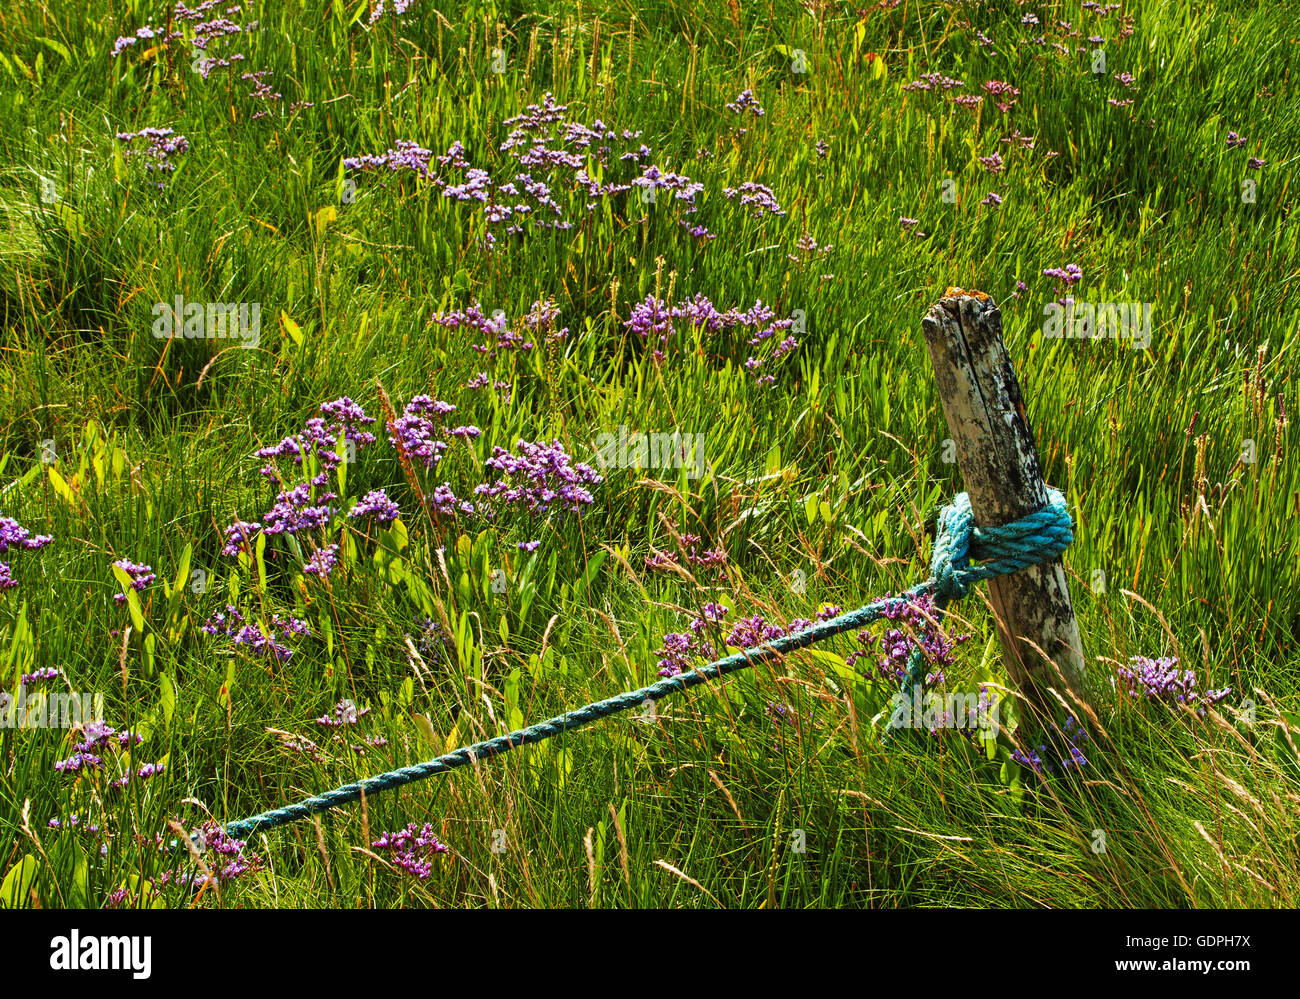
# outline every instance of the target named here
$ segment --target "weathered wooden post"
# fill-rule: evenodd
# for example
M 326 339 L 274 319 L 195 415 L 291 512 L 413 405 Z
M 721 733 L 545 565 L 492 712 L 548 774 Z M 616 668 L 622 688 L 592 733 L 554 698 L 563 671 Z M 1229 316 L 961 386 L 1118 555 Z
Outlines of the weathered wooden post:
M 951 288 L 921 321 L 943 406 L 976 524 L 998 527 L 1044 508 L 1049 500 L 1019 384 L 1002 337 L 1001 314 L 992 298 L 981 292 Z M 990 580 L 989 592 L 1010 677 L 1031 702 L 1046 708 L 1046 687 L 1064 685 L 1082 699 L 1086 670 L 1077 623 L 1062 562 L 1058 559 Z M 1034 649 L 1034 644 L 1049 656 L 1047 660 Z

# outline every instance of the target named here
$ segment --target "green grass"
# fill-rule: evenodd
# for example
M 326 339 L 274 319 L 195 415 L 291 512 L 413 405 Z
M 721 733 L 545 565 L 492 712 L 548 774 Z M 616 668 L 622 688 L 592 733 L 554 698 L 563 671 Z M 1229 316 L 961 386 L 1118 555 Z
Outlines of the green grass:
M 1091 677 L 1090 766 L 1044 782 L 1009 760 L 1033 724 L 1004 732 L 991 760 L 953 733 L 880 740 L 885 688 L 843 669 L 848 638 L 662 702 L 654 724 L 626 717 L 250 840 L 265 868 L 198 895 L 198 906 L 1294 906 L 1300 903 L 1300 460 L 1296 460 L 1297 270 L 1298 23 L 1286 4 L 1145 2 L 1102 18 L 1074 4 L 915 2 L 857 13 L 850 4 L 432 4 L 368 27 L 365 6 L 316 0 L 245 3 L 262 30 L 238 41 L 246 62 L 201 79 L 186 47 L 109 56 L 115 37 L 166 20 L 162 4 L 53 2 L 0 13 L 0 511 L 55 542 L 8 556 L 18 586 L 0 595 L 0 687 L 16 694 L 21 674 L 56 666 L 70 690 L 103 692 L 109 722 L 145 735 L 133 762 L 166 761 L 166 774 L 112 793 L 100 778 L 54 772 L 80 735 L 57 730 L 0 731 L 0 905 L 91 905 L 164 869 L 165 858 L 135 840 L 251 814 L 652 681 L 660 642 L 709 599 L 783 623 L 830 603 L 851 608 L 924 579 L 936 508 L 961 488 L 919 323 L 948 285 L 982 289 L 998 300 L 1048 482 L 1066 492 L 1077 526 L 1066 564 Z M 298 431 L 322 402 L 347 394 L 380 417 L 380 384 L 399 409 L 419 392 L 453 403 L 483 437 L 449 451 L 436 477 L 462 496 L 484 478 L 491 447 L 558 436 L 576 460 L 593 462 L 600 431 L 674 429 L 706 435 L 706 476 L 609 468 L 581 518 L 426 518 L 386 437 L 347 467 L 347 495 L 385 487 L 403 509 L 406 542 L 349 532 L 357 551 L 325 584 L 297 572 L 282 545 L 266 574 L 220 554 L 227 523 L 259 519 L 275 497 L 253 452 Z M 704 184 L 694 217 L 718 236 L 701 246 L 666 192 L 651 206 L 620 194 L 586 215 L 582 192 L 555 185 L 574 230 L 515 237 L 484 253 L 485 213 L 405 174 L 353 173 L 356 197 L 345 202 L 341 160 L 412 140 L 438 154 L 462 140 L 471 164 L 508 180 L 507 121 L 550 92 L 579 121 L 641 131 L 653 163 Z M 803 319 L 798 346 L 757 385 L 742 335 L 679 332 L 662 365 L 621 323 L 647 294 L 675 301 L 700 293 L 722 310 L 763 304 Z M 1042 337 L 1043 308 L 1063 291 L 1044 268 L 1080 265 L 1079 300 L 1154 303 L 1150 347 Z M 485 358 L 429 317 L 477 301 L 514 321 L 550 297 L 571 333 L 560 345 Z M 1123 698 L 1109 678 L 1133 655 L 1178 655 L 1203 689 L 1233 687 L 1209 717 Z M 261 303 L 259 347 L 152 337 L 153 303 L 185 300 Z M 248 612 L 294 614 L 314 629 L 286 665 L 265 660 L 198 631 L 235 594 Z M 954 629 L 969 633 L 949 682 L 1008 682 L 990 613 L 979 591 L 955 608 Z M 428 821 L 449 847 L 426 882 L 403 877 L 367 845 L 382 831 Z M 729 554 L 726 573 L 679 578 L 643 567 L 650 551 L 671 548 L 670 523 Z M 169 126 L 191 145 L 161 192 L 113 134 Z M 1009 114 L 902 87 L 927 72 L 1019 88 Z M 387 746 L 334 750 L 314 720 L 345 696 L 371 708 L 361 727 Z M 455 649 L 416 668 L 402 638 L 425 615 L 448 622 Z M 109 564 L 123 556 L 157 570 L 134 623 Z M 787 215 L 752 220 L 721 192 L 750 180 L 770 187 Z M 1059 53 L 1057 20 L 1106 37 L 1106 73 L 1092 73 L 1090 51 Z M 283 98 L 264 121 L 238 73 L 262 69 Z M 73 812 L 96 817 L 110 840 L 48 826 Z M 749 87 L 767 112 L 741 121 L 724 106 Z M 323 761 L 285 749 L 281 731 L 327 746 Z M 510 395 L 464 387 L 480 369 L 512 385 Z M 792 262 L 804 231 L 830 254 Z M 775 727 L 766 703 L 789 704 L 799 724 Z M 154 896 L 171 907 L 197 903 L 173 883 Z M 639 170 L 612 157 L 604 179 L 627 183 Z M 999 141 L 1014 129 L 1035 138 L 1032 150 Z

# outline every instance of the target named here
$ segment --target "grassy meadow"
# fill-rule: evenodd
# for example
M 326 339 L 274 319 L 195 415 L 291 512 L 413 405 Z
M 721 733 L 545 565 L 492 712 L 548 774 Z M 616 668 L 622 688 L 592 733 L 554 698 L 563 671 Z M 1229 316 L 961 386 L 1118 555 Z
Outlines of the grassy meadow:
M 1159 0 L 1029 2 L 486 2 L 270 0 L 174 7 L 159 0 L 51 0 L 0 11 L 0 690 L 19 720 L 80 694 L 102 695 L 103 724 L 0 726 L 0 907 L 1294 907 L 1300 904 L 1300 297 L 1300 218 L 1300 13 L 1285 4 Z M 949 611 L 940 691 L 1000 693 L 996 737 L 926 727 L 888 734 L 891 652 L 935 638 L 932 623 L 886 622 L 548 741 L 231 844 L 217 826 L 542 720 L 925 580 L 938 509 L 963 488 L 921 331 L 921 315 L 952 286 L 984 290 L 998 302 L 1047 480 L 1067 497 L 1077 536 L 1064 558 L 1089 670 L 1088 704 L 1036 719 L 1014 698 L 983 585 Z M 1046 336 L 1049 305 L 1066 300 L 1148 304 L 1149 331 L 1129 338 Z M 682 453 L 635 435 L 679 432 Z M 1059 733 L 1083 728 L 1079 764 Z M 202 827 L 201 851 L 168 847 Z

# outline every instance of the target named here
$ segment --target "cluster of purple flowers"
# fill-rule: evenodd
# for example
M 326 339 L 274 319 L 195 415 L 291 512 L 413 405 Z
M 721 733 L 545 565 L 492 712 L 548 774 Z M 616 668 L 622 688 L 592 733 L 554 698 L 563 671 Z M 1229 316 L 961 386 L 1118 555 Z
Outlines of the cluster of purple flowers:
M 489 505 L 480 504 L 480 513 L 491 518 L 506 506 L 514 506 L 533 516 L 546 514 L 555 506 L 561 514 L 580 512 L 581 508 L 595 501 L 587 486 L 601 483 L 602 477 L 588 465 L 573 461 L 559 440 L 532 442 L 519 439 L 514 453 L 499 447 L 493 447 L 493 456 L 483 463 L 500 474 L 496 481 L 482 483 L 475 488 L 475 494 L 489 501 Z
M 315 457 L 325 470 L 332 471 L 342 460 L 336 449 L 340 438 L 351 442 L 359 449 L 373 443 L 377 438 L 363 427 L 375 422 L 373 417 L 367 416 L 361 406 L 346 396 L 321 405 L 319 411 L 321 415 L 307 420 L 302 431 L 274 445 L 260 449 L 256 453 L 259 458 L 291 458 L 295 466 L 302 466 L 304 456 Z M 264 476 L 280 480 L 280 472 L 273 463 L 269 463 L 261 470 Z
M 989 80 L 982 85 L 982 89 L 992 100 L 1002 113 L 1009 113 L 1011 109 L 1018 101 L 1020 91 L 1008 83 L 998 80 Z
M 166 765 L 159 763 L 150 763 L 142 766 L 136 770 L 134 774 L 129 772 L 111 782 L 110 787 L 119 790 L 126 787 L 133 779 L 145 780 L 162 773 L 166 770 Z
M 344 732 L 360 725 L 360 720 L 370 712 L 370 708 L 358 708 L 353 700 L 345 699 L 338 702 L 329 713 L 315 719 L 316 724 L 334 733 L 332 737 L 333 742 L 346 743 Z M 379 747 L 387 745 L 387 739 L 379 736 L 368 736 L 358 732 L 354 737 L 362 739 L 360 744 L 351 744 L 351 750 L 361 752 L 371 747 Z M 296 742 L 285 743 L 289 748 L 307 752 L 319 761 L 323 759 L 315 743 L 304 737 L 294 737 Z
M 749 209 L 751 216 L 755 219 L 761 219 L 769 214 L 780 217 L 786 214 L 777 201 L 771 189 L 764 185 L 754 182 L 744 182 L 737 188 L 724 188 L 723 193 L 729 200 L 740 194 L 740 207 Z
M 247 96 L 252 101 L 260 102 L 265 106 L 253 113 L 250 120 L 255 121 L 267 118 L 271 113 L 270 105 L 275 101 L 280 101 L 283 106 L 283 97 L 281 93 L 272 89 L 265 81 L 265 77 L 269 75 L 270 70 L 261 70 L 254 72 L 246 73 L 241 76 L 241 80 L 253 83 L 253 88 Z M 300 100 L 290 104 L 287 109 L 287 114 L 292 115 L 299 110 L 314 107 L 314 102 Z
M 8 553 L 11 549 L 18 550 L 29 550 L 38 549 L 52 542 L 52 536 L 44 535 L 32 536 L 29 530 L 23 527 L 15 519 L 5 516 L 0 516 L 0 554 Z M 9 563 L 0 561 L 0 591 L 7 590 L 17 586 L 17 581 L 13 579 Z
M 765 110 L 754 96 L 752 90 L 746 89 L 739 94 L 733 101 L 726 104 L 726 108 L 735 115 L 742 115 L 747 112 L 755 117 L 761 117 L 765 115 Z
M 245 854 L 247 843 L 229 836 L 217 821 L 209 820 L 203 823 L 196 832 L 199 851 L 207 856 L 203 859 L 211 877 L 198 872 L 189 873 L 174 869 L 163 872 L 153 883 L 159 887 L 175 882 L 194 890 L 213 884 L 219 886 L 244 875 L 260 870 L 264 867 L 264 860 L 256 854 Z
M 828 244 L 820 247 L 811 233 L 804 231 L 796 242 L 795 247 L 799 254 L 787 254 L 787 260 L 798 263 L 806 263 L 815 258 L 828 256 L 834 249 L 834 244 Z
M 335 511 L 329 504 L 339 497 L 326 489 L 330 474 L 345 458 L 339 454 L 340 444 L 354 452 L 375 442 L 376 436 L 364 427 L 375 422 L 358 404 L 346 396 L 320 405 L 319 415 L 308 420 L 301 431 L 255 453 L 267 462 L 260 473 L 281 485 L 275 500 L 260 521 L 236 521 L 224 529 L 226 540 L 222 553 L 230 557 L 251 552 L 251 545 L 258 531 L 271 536 L 327 529 Z M 353 517 L 375 516 L 385 523 L 396 517 L 396 508 L 380 490 L 369 494 L 352 509 Z M 286 476 L 276 464 L 277 459 L 289 459 L 296 470 L 309 460 L 322 470 L 308 480 L 288 488 L 285 484 Z M 338 546 L 316 547 L 306 572 L 324 577 L 333 568 Z M 279 655 L 280 647 L 273 644 L 264 648 Z
M 676 320 L 685 320 L 684 328 L 700 330 L 704 334 L 714 336 L 734 330 L 742 330 L 752 333 L 745 342 L 752 347 L 758 346 L 789 330 L 795 324 L 792 318 L 777 319 L 772 309 L 759 301 L 744 312 L 734 308 L 721 312 L 703 295 L 697 293 L 693 299 L 683 300 L 671 306 L 666 302 L 651 295 L 633 306 L 623 325 L 643 339 L 654 341 L 654 359 L 661 361 L 666 358 L 666 349 L 677 331 Z M 773 364 L 798 347 L 798 343 L 791 335 L 780 339 L 766 357 L 751 356 L 743 363 L 760 384 L 773 384 L 776 378 L 769 373 L 759 373 L 764 364 Z
M 768 622 L 761 614 L 737 619 L 719 645 L 718 638 L 730 609 L 716 603 L 706 603 L 689 624 L 689 632 L 664 634 L 661 647 L 654 652 L 661 657 L 657 663 L 659 676 L 672 677 L 691 669 L 700 659 L 711 660 L 720 657 L 724 646 L 746 649 L 789 635 L 797 634 L 815 623 L 809 619 L 795 618 L 785 627 Z M 841 607 L 827 605 L 816 613 L 817 621 L 825 621 L 840 613 Z M 714 634 L 714 639 L 710 641 L 707 634 Z
M 431 618 L 421 618 L 414 622 L 419 631 L 418 639 L 415 643 L 418 654 L 427 661 L 440 662 L 446 653 L 445 641 L 443 637 L 441 625 Z M 411 639 L 411 635 L 408 631 L 404 637 Z
M 631 181 L 629 185 L 639 188 L 644 192 L 643 201 L 657 201 L 657 190 L 671 191 L 676 199 L 692 203 L 694 196 L 704 190 L 704 185 L 686 176 L 672 172 L 663 173 L 658 166 L 650 165 L 643 170 L 642 174 Z
M 259 101 L 267 104 L 275 100 L 282 100 L 282 94 L 274 90 L 264 81 L 264 77 L 270 74 L 268 69 L 254 72 L 246 73 L 241 76 L 241 80 L 253 83 L 253 89 L 248 96 L 250 100 Z M 264 108 L 254 113 L 251 120 L 259 120 L 269 115 L 269 110 Z
M 472 165 L 462 143 L 456 140 L 436 161 L 446 171 L 431 173 L 432 151 L 406 140 L 384 153 L 345 157 L 345 168 L 356 170 L 412 170 L 449 200 L 481 207 L 489 229 L 478 244 L 490 251 L 498 245 L 498 235 L 509 237 L 536 231 L 563 231 L 573 229 L 577 213 L 560 199 L 567 191 L 579 195 L 580 212 L 590 213 L 604 200 L 638 189 L 642 203 L 656 202 L 659 190 L 673 193 L 672 202 L 683 210 L 677 224 L 705 243 L 717 237 L 707 227 L 689 218 L 700 208 L 695 199 L 705 185 L 653 162 L 653 150 L 642 142 L 634 150 L 629 146 L 640 139 L 641 131 L 615 130 L 599 119 L 588 124 L 568 118 L 568 105 L 557 104 L 549 91 L 541 101 L 503 123 L 510 131 L 498 150 L 511 158 L 503 174 L 495 176 L 484 167 Z M 741 205 L 757 217 L 785 214 L 768 187 L 748 182 L 737 189 L 725 189 L 728 199 L 742 193 Z M 745 91 L 727 106 L 737 115 L 763 116 L 764 112 L 751 91 Z M 623 182 L 605 177 L 623 162 L 641 168 L 640 174 Z
M 201 627 L 202 633 L 227 637 L 236 645 L 243 646 L 256 653 L 288 662 L 294 651 L 275 639 L 277 631 L 285 639 L 311 636 L 310 628 L 306 623 L 292 617 L 285 619 L 273 614 L 269 627 L 258 623 L 248 623 L 237 607 L 227 604 L 223 611 L 217 611 Z
M 261 524 L 257 522 L 244 522 L 238 520 L 223 530 L 227 540 L 221 554 L 234 558 L 242 552 L 251 553 L 250 545 L 254 536 L 261 528 Z
M 101 752 L 106 749 L 125 750 L 143 742 L 143 737 L 131 731 L 118 731 L 104 722 L 94 721 L 85 725 L 82 730 L 83 740 L 73 747 L 74 751 L 69 758 L 55 762 L 54 769 L 65 774 L 102 769 L 104 762 Z
M 990 79 L 981 85 L 983 95 L 972 94 L 948 95 L 949 102 L 958 107 L 973 108 L 980 107 L 986 95 L 1006 115 L 1016 103 L 1020 93 L 1018 89 L 1003 81 Z M 903 86 L 903 91 L 933 91 L 945 93 L 966 86 L 964 81 L 948 77 L 938 73 L 926 73 L 910 83 Z M 987 47 L 992 45 L 992 41 L 981 33 L 976 33 L 980 44 Z
M 529 111 L 504 123 L 513 129 L 500 150 L 511 154 L 520 169 L 506 182 L 497 182 L 485 168 L 471 166 L 462 142 L 454 141 L 445 154 L 435 157 L 440 166 L 463 174 L 460 183 L 430 171 L 433 152 L 405 139 L 383 154 L 351 157 L 344 159 L 345 168 L 359 170 L 412 171 L 439 190 L 446 200 L 483 204 L 488 224 L 506 235 L 518 235 L 529 229 L 567 230 L 573 227 L 553 193 L 557 185 L 573 186 L 555 172 L 561 168 L 578 171 L 586 164 L 585 156 L 547 145 L 551 140 L 585 149 L 593 138 L 617 138 L 598 121 L 599 131 L 572 122 L 563 139 L 555 140 L 547 134 L 551 125 L 563 120 L 564 106 L 557 106 L 548 93 L 542 107 L 530 106 Z M 496 244 L 496 236 L 490 231 L 484 241 L 489 248 Z
M 435 469 L 449 445 L 449 439 L 459 438 L 468 444 L 469 440 L 481 436 L 481 429 L 471 425 L 457 427 L 449 429 L 442 425 L 442 418 L 455 411 L 456 406 L 425 395 L 418 395 L 407 404 L 401 417 L 392 422 L 389 440 L 407 459 L 420 464 L 427 470 Z M 471 501 L 458 499 L 448 483 L 438 483 L 427 497 L 429 507 L 437 514 L 447 516 L 456 514 L 473 515 L 479 511 Z
M 1082 279 L 1083 273 L 1080 267 L 1075 264 L 1069 264 L 1062 268 L 1054 268 L 1044 269 L 1042 273 L 1045 276 L 1053 277 L 1065 282 L 1068 288 Z
M 321 472 L 309 481 L 279 492 L 273 505 L 263 516 L 262 529 L 266 535 L 295 534 L 302 531 L 317 530 L 327 527 L 334 511 L 328 504 L 330 500 L 337 499 L 337 494 L 322 490 L 328 480 L 328 472 Z
M 386 0 L 377 0 L 376 5 L 371 14 L 368 22 L 373 25 L 383 16 L 386 11 Z M 394 15 L 403 15 L 409 8 L 413 4 L 414 0 L 393 0 L 393 11 Z
M 143 591 L 147 586 L 156 581 L 156 575 L 149 565 L 132 563 L 129 559 L 123 558 L 113 563 L 113 567 L 126 573 L 130 578 L 130 588 L 138 592 Z M 114 601 L 119 605 L 125 604 L 128 600 L 124 593 L 114 594 Z
M 147 148 L 129 148 L 126 155 L 142 158 L 146 171 L 174 172 L 177 165 L 172 158 L 188 153 L 190 146 L 187 137 L 176 133 L 170 128 L 158 128 L 148 127 L 136 132 L 116 132 L 116 138 L 129 144 L 138 138 L 148 139 Z
M 1197 691 L 1195 671 L 1179 670 L 1176 656 L 1153 659 L 1135 655 L 1127 666 L 1121 666 L 1116 670 L 1129 696 L 1170 704 L 1179 704 L 1197 708 L 1199 716 L 1204 717 L 1208 709 L 1228 696 L 1232 688 L 1227 686 L 1221 690 Z
M 403 415 L 393 422 L 389 442 L 404 452 L 413 461 L 417 461 L 427 469 L 433 469 L 440 461 L 448 443 L 438 438 L 442 433 L 440 418 L 454 411 L 456 406 L 422 394 L 414 397 L 405 406 Z
M 936 609 L 931 598 L 927 594 L 914 600 L 893 599 L 885 606 L 884 619 L 897 625 L 886 628 L 880 639 L 880 649 L 875 651 L 876 636 L 865 630 L 858 633 L 859 648 L 846 656 L 845 661 L 851 668 L 861 659 L 874 657 L 874 673 L 880 679 L 893 683 L 902 683 L 907 677 L 909 661 L 913 652 L 919 649 L 924 656 L 929 670 L 924 679 L 924 687 L 928 688 L 944 682 L 946 669 L 954 664 L 956 647 L 970 639 L 970 634 L 951 635 L 940 625 L 936 625 Z
M 323 727 L 334 729 L 357 724 L 362 717 L 369 713 L 370 708 L 359 708 L 349 699 L 345 699 L 338 702 L 329 714 L 317 718 L 316 723 Z
M 339 548 L 338 544 L 330 544 L 316 550 L 305 562 L 303 569 L 304 575 L 315 575 L 321 578 L 327 577 L 336 565 Z
M 23 674 L 20 682 L 25 687 L 33 686 L 47 680 L 55 679 L 62 675 L 58 668 L 49 667 L 31 673 Z
M 1229 131 L 1226 141 L 1228 149 L 1244 147 L 1247 143 L 1247 139 L 1234 131 Z M 1247 168 L 1257 170 L 1266 165 L 1266 161 L 1253 156 L 1248 158 Z
M 381 524 L 390 524 L 400 516 L 400 511 L 396 503 L 389 498 L 384 489 L 368 491 L 349 511 L 348 516 L 353 519 L 360 520 L 368 518 L 372 518 Z
M 245 59 L 242 53 L 232 53 L 225 57 L 206 55 L 212 42 L 221 39 L 228 45 L 233 36 L 257 30 L 258 22 L 254 21 L 241 25 L 229 19 L 242 13 L 242 5 L 213 0 L 205 0 L 196 7 L 190 8 L 178 1 L 166 19 L 166 23 L 173 26 L 171 32 L 147 24 L 137 29 L 134 34 L 117 38 L 110 54 L 115 57 L 142 41 L 150 41 L 157 45 L 168 46 L 175 42 L 185 44 L 185 24 L 191 25 L 191 45 L 206 56 L 195 65 L 205 81 L 212 69 L 226 67 Z M 216 13 L 217 7 L 222 9 L 223 17 Z
M 96 824 L 82 825 L 79 813 L 72 813 L 64 819 L 53 817 L 48 820 L 47 827 L 56 830 L 81 828 L 92 834 L 98 834 L 101 828 Z
M 407 140 L 398 140 L 392 148 L 381 154 L 344 158 L 344 168 L 361 171 L 387 169 L 392 172 L 409 171 L 415 173 L 424 180 L 430 180 L 429 164 L 434 155 L 432 151 L 422 147 L 417 143 Z M 459 142 L 453 144 L 448 156 L 454 158 L 460 156 L 463 150 Z
M 965 82 L 960 80 L 948 77 L 939 73 L 924 73 L 916 80 L 901 87 L 905 91 L 928 91 L 937 90 L 946 91 L 965 86 Z
M 344 733 L 360 725 L 360 719 L 371 712 L 369 708 L 357 708 L 353 701 L 345 699 L 337 703 L 330 713 L 315 719 L 317 725 L 332 732 L 331 742 L 347 745 L 355 752 L 363 752 L 368 749 L 387 745 L 388 740 L 379 736 L 370 736 L 357 732 L 349 738 L 360 739 L 360 743 L 348 741 Z M 315 741 L 304 736 L 280 732 L 283 747 L 293 753 L 303 754 L 318 762 L 325 762 L 327 758 Z
M 438 854 L 447 852 L 449 848 L 438 840 L 431 824 L 426 823 L 418 830 L 415 823 L 409 823 L 404 830 L 384 833 L 371 844 L 372 849 L 389 852 L 394 865 L 419 880 L 426 880 L 433 874 L 433 861 Z
M 680 554 L 674 555 L 664 551 L 654 552 L 644 560 L 646 568 L 653 570 L 673 571 L 686 566 L 720 571 L 727 561 L 727 553 L 720 549 L 708 549 L 701 555 L 696 551 L 701 541 L 699 536 L 687 533 L 673 536 Z
M 1067 720 L 1063 729 L 1053 723 L 1051 727 L 1052 738 L 1033 747 L 1027 752 L 1017 747 L 1011 754 L 1012 761 L 1031 770 L 1042 778 L 1054 774 L 1054 769 L 1050 759 L 1055 758 L 1062 773 L 1089 765 L 1089 761 L 1084 755 L 1080 744 L 1088 741 L 1088 734 L 1072 715 Z
M 559 311 L 552 299 L 535 301 L 528 312 L 513 325 L 507 319 L 503 310 L 498 310 L 488 317 L 480 302 L 475 302 L 463 309 L 437 313 L 431 318 L 430 323 L 444 329 L 464 331 L 486 342 L 469 344 L 471 349 L 493 360 L 502 351 L 528 351 L 533 349 L 539 340 L 562 339 L 568 336 L 569 329 L 565 327 L 557 329 Z M 487 375 L 483 372 L 481 384 L 471 384 L 466 387 L 481 387 L 487 384 Z

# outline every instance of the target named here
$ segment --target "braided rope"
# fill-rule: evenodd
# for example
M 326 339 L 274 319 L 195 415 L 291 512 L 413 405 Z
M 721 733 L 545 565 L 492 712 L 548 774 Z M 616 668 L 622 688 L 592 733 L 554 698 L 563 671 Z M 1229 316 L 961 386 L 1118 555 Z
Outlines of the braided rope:
M 975 583 L 1059 558 L 1073 539 L 1072 523 L 1062 493 L 1049 488 L 1049 503 L 1045 508 L 1005 526 L 990 528 L 975 527 L 967 493 L 960 493 L 939 514 L 930 579 L 897 596 L 882 598 L 801 631 L 725 657 L 685 673 L 587 705 L 533 725 L 447 753 L 437 758 L 336 788 L 318 796 L 227 824 L 225 834 L 239 839 L 358 800 L 363 796 L 402 786 L 575 729 L 768 660 L 844 632 L 865 627 L 900 605 L 930 594 L 941 616 L 947 604 L 964 596 Z M 924 654 L 916 649 L 909 664 L 907 687 L 921 682 L 925 664 Z

